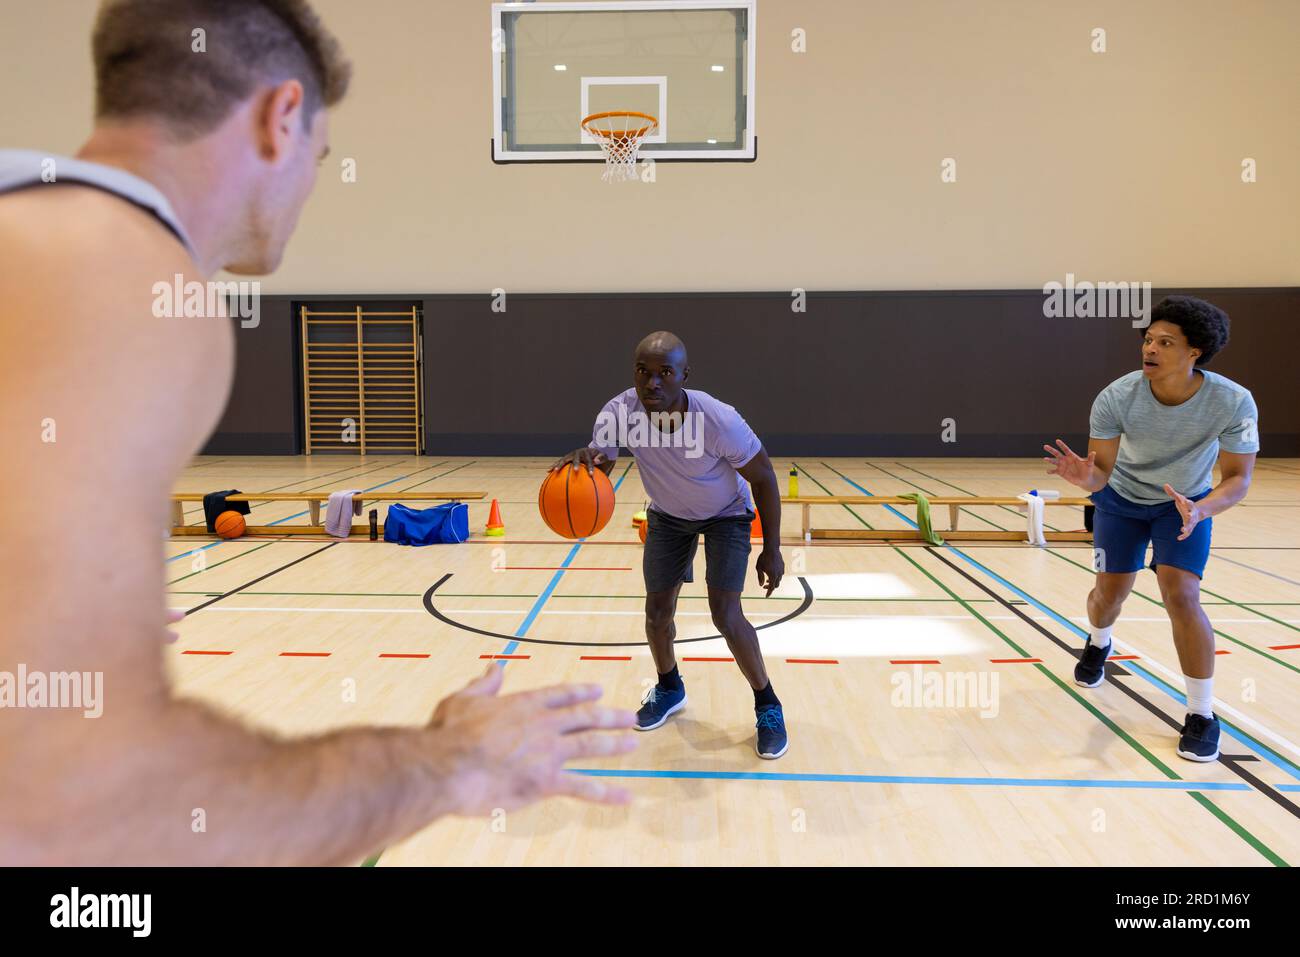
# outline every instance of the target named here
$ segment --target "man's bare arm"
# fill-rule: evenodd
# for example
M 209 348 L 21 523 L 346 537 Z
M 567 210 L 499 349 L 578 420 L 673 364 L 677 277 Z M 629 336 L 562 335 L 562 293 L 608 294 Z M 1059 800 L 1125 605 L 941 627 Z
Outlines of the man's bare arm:
M 483 813 L 561 793 L 599 801 L 626 801 L 626 793 L 562 771 L 564 760 L 629 750 L 632 738 L 596 730 L 630 727 L 633 716 L 594 705 L 600 690 L 587 686 L 498 697 L 499 671 L 442 703 L 427 728 L 349 730 L 303 740 L 279 741 L 192 703 L 174 702 L 163 666 L 165 604 L 162 541 L 172 480 L 208 434 L 227 398 L 232 350 L 228 320 L 154 317 L 154 283 L 201 278 L 175 241 L 145 213 L 90 189 L 53 187 L 0 198 L 0 420 L 14 452 L 0 505 L 0 594 L 8 617 L 0 642 L 0 670 L 103 673 L 103 715 L 92 719 L 70 711 L 0 709 L 0 855 L 15 863 L 316 863 L 353 861 L 444 813 Z M 204 812 L 206 831 L 195 831 L 195 810 Z
M 1247 494 L 1251 485 L 1256 458 L 1256 453 L 1239 453 L 1221 452 L 1218 460 L 1221 476 L 1220 482 L 1207 496 L 1196 503 L 1203 517 L 1209 517 L 1220 514 L 1241 501 Z
M 1105 488 L 1114 467 L 1121 438 L 1100 439 L 1095 437 L 1089 439 L 1089 450 L 1086 457 L 1080 457 L 1061 439 L 1056 439 L 1056 447 L 1044 444 L 1043 449 L 1050 454 L 1043 460 L 1051 466 L 1047 474 L 1057 476 L 1091 493 Z

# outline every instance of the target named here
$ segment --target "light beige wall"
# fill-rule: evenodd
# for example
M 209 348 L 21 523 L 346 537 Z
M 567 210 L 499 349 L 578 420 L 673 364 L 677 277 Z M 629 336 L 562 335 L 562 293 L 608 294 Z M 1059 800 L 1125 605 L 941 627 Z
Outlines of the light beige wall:
M 358 65 L 354 93 L 334 118 L 333 156 L 356 158 L 361 181 L 343 185 L 335 169 L 323 175 L 282 271 L 264 286 L 268 292 L 371 292 L 693 290 L 1035 287 L 1073 271 L 1080 279 L 1150 281 L 1159 285 L 1300 285 L 1300 3 L 1295 0 L 989 0 L 760 0 L 757 123 L 761 157 L 755 165 L 660 165 L 654 185 L 606 185 L 589 165 L 495 167 L 490 161 L 489 0 L 316 0 Z M 0 143 L 70 152 L 86 131 L 92 102 L 87 38 L 94 0 L 0 0 Z M 1245 186 L 1239 178 L 1244 156 L 1258 161 L 1259 183 Z M 1089 52 L 1092 28 L 1106 28 L 1109 53 Z M 942 158 L 957 158 L 958 182 L 940 183 Z M 807 30 L 807 53 L 790 52 L 790 31 Z

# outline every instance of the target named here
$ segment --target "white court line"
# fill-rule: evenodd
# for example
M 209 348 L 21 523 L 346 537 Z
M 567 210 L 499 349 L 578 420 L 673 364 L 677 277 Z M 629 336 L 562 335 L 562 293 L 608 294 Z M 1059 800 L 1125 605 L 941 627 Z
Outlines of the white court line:
M 1260 737 L 1268 738 L 1288 751 L 1300 758 L 1300 746 L 1276 733 L 1228 705 L 1217 697 L 1213 699 L 1215 712 L 1231 716 L 1239 725 L 1253 728 Z M 1176 689 L 1183 683 L 1181 674 L 1177 675 L 1154 658 L 1146 654 L 1139 654 L 1137 647 L 1121 642 L 1112 636 L 1112 645 L 1122 652 L 1127 651 L 1139 655 L 1141 666 L 1161 674 L 1169 685 Z
M 399 613 L 414 614 L 428 614 L 423 608 L 342 608 L 295 606 L 275 607 L 218 607 L 210 606 L 203 611 L 232 613 L 253 612 L 319 612 L 373 614 Z M 921 620 L 971 620 L 969 615 L 850 614 L 824 613 L 805 613 L 797 617 L 804 619 L 896 620 L 902 618 Z M 572 616 L 644 617 L 644 611 L 542 609 L 541 615 Z M 442 609 L 456 615 L 485 615 L 526 613 L 527 609 L 496 609 L 470 608 L 466 609 Z M 1125 617 L 1120 618 L 1123 623 L 1140 622 L 1168 623 L 1168 617 Z M 1263 619 L 1242 619 L 1211 619 L 1212 624 L 1248 624 L 1263 623 Z M 982 615 L 987 621 L 1016 621 L 1022 619 L 1015 615 Z M 711 612 L 695 611 L 678 611 L 675 617 L 711 617 Z M 775 620 L 781 616 L 775 613 L 752 614 L 748 616 L 755 620 Z M 1033 621 L 1048 622 L 1056 619 L 1043 615 L 1029 615 Z M 1086 622 L 1086 616 L 1071 616 L 1071 621 Z M 1300 624 L 1300 619 L 1279 619 L 1290 624 Z
M 287 607 L 210 607 L 203 609 L 205 613 L 221 612 L 226 613 L 261 612 L 296 613 L 311 613 L 315 612 L 377 614 L 401 613 L 418 614 L 428 614 L 424 608 L 413 609 L 409 608 L 393 609 L 337 608 L 317 608 L 297 606 Z M 181 612 L 186 609 L 174 609 Z M 512 613 L 519 613 L 523 609 Z

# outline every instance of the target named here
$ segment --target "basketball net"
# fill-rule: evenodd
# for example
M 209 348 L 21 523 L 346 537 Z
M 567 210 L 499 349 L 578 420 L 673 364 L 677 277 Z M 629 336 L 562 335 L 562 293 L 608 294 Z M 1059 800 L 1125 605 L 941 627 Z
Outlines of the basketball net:
M 604 182 L 629 181 L 639 179 L 636 168 L 640 146 L 646 136 L 654 134 L 658 128 L 658 119 L 648 114 L 631 111 L 613 111 L 593 114 L 583 119 L 580 128 L 598 142 L 606 156 L 606 167 L 602 175 Z

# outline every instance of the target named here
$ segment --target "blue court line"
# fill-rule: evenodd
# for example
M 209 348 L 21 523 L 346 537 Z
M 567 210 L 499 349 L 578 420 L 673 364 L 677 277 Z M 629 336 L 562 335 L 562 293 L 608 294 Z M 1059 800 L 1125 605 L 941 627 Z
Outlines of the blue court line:
M 797 773 L 613 769 L 567 769 L 572 772 L 597 777 L 665 778 L 727 780 L 760 780 L 810 782 L 1015 787 L 1058 787 L 1100 789 L 1139 789 L 1177 791 L 1251 791 L 1250 785 L 1239 782 L 1196 782 L 1181 780 L 1132 780 L 918 776 L 898 775 Z
M 1300 784 L 1281 784 L 1279 785 L 1275 785 L 1276 789 L 1280 791 L 1295 792 L 1300 792 Z
M 1060 624 L 1086 640 L 1089 634 L 998 574 L 949 544 L 944 544 L 944 548 L 987 575 Z M 1294 778 L 1300 779 L 1300 768 L 1263 745 L 1248 738 L 1225 719 L 1220 718 L 1221 729 L 1249 750 L 1273 764 Z M 1186 699 L 1183 694 L 1133 661 L 1124 661 L 1124 667 L 1141 677 L 1186 707 Z M 852 479 L 829 466 L 825 466 L 867 496 L 877 497 Z M 911 519 L 891 506 L 884 507 L 915 529 L 919 527 Z
M 574 559 L 585 540 L 584 537 L 575 543 L 544 590 L 535 600 L 526 617 L 514 634 L 517 639 L 523 637 L 539 615 L 542 608 L 557 586 L 565 571 Z M 509 655 L 513 654 L 519 645 L 519 641 L 511 641 L 500 654 Z M 614 485 L 614 492 L 618 491 L 631 468 L 631 462 Z M 499 666 L 504 667 L 508 662 L 501 661 Z

